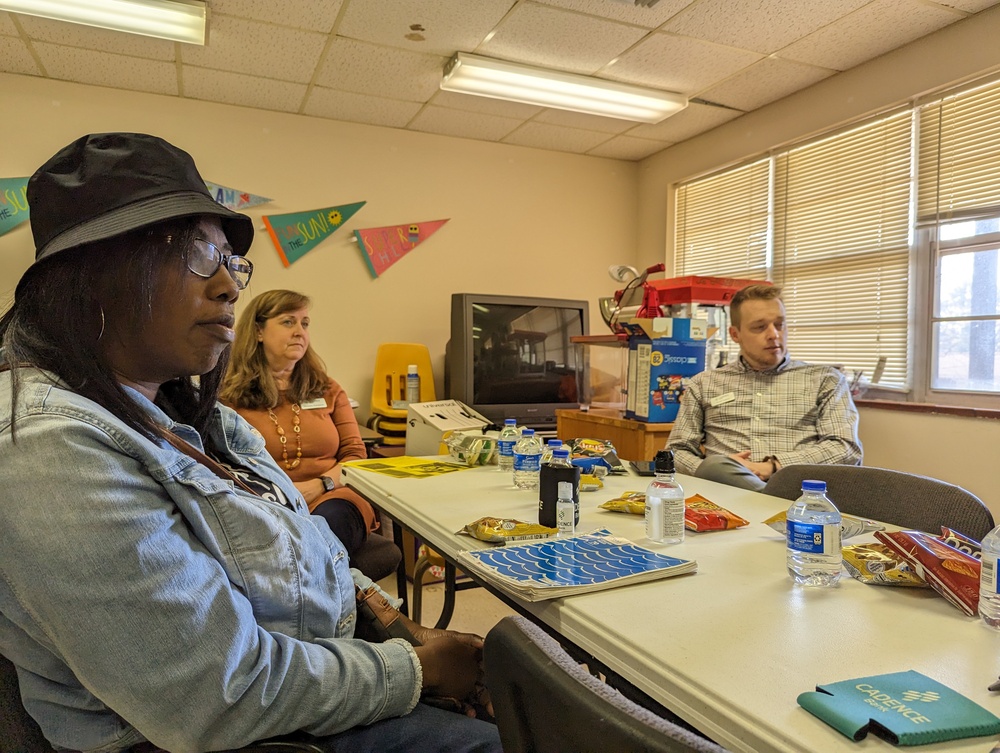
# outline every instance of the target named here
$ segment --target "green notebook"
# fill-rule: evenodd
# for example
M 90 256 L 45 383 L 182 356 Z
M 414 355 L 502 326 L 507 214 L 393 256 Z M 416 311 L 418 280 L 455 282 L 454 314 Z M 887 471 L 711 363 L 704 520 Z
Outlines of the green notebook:
M 895 744 L 904 745 L 919 745 L 961 738 L 1000 734 L 1000 718 L 957 692 L 918 672 L 909 671 L 854 679 L 821 686 L 814 692 L 804 692 L 796 699 L 800 705 L 843 734 L 856 741 L 864 739 L 869 731 Z

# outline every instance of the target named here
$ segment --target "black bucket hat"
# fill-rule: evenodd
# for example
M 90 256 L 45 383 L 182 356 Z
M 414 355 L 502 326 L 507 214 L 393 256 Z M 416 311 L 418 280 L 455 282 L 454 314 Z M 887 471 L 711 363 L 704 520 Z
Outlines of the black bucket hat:
M 245 255 L 251 244 L 254 232 L 252 220 L 247 216 L 233 211 L 214 201 L 189 154 L 158 137 L 132 133 L 106 133 L 83 136 L 60 150 L 30 177 L 27 188 L 31 227 L 36 249 L 35 263 L 77 246 L 114 237 L 164 220 L 197 215 L 217 215 L 236 254 Z

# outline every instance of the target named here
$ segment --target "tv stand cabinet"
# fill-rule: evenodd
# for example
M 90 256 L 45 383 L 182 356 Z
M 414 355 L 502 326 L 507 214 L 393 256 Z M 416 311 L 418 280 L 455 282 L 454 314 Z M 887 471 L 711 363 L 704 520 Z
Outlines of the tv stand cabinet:
M 673 423 L 650 423 L 622 418 L 619 411 L 612 409 L 592 409 L 588 411 L 560 409 L 555 411 L 557 419 L 557 436 L 564 441 L 575 438 L 590 438 L 610 441 L 614 446 L 620 459 L 624 461 L 633 461 L 652 460 L 657 450 L 665 448 L 667 439 L 673 426 Z

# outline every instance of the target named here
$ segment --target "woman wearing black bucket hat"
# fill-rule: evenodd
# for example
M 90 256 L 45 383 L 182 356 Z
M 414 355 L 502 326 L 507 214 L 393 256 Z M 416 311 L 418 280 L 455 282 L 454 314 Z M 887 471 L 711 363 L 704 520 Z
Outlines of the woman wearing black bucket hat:
M 344 549 L 323 520 L 310 516 L 293 484 L 264 450 L 264 439 L 215 400 L 233 336 L 234 304 L 253 273 L 246 255 L 254 235 L 251 220 L 214 203 L 189 154 L 154 136 L 114 133 L 85 136 L 61 150 L 32 176 L 27 189 L 37 258 L 18 283 L 13 305 L 0 320 L 0 530 L 0 652 L 17 666 L 23 703 L 56 748 L 106 753 L 157 746 L 174 751 L 219 751 L 299 729 L 318 737 L 317 744 L 345 751 L 500 751 L 496 729 L 487 723 L 416 703 L 422 692 L 464 698 L 479 681 L 480 638 L 428 632 L 416 648 L 398 639 L 379 644 L 353 640 L 355 589 L 371 582 L 348 568 Z

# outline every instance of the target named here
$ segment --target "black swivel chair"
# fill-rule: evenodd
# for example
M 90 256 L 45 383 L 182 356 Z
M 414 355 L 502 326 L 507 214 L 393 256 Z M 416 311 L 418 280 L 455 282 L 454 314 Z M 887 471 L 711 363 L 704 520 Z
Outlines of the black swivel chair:
M 626 698 L 617 691 L 590 674 L 570 657 L 554 639 L 523 616 L 504 617 L 486 636 L 484 652 L 487 685 L 490 689 L 504 753 L 725 753 L 723 748 L 656 715 Z
M 828 495 L 841 512 L 877 520 L 906 528 L 938 533 L 943 525 L 980 541 L 995 525 L 991 512 L 977 496 L 960 487 L 934 478 L 874 467 L 835 465 L 793 465 L 782 468 L 769 479 L 762 492 L 793 501 L 800 496 L 802 479 L 825 480 L 828 488 Z
M 54 749 L 45 738 L 37 724 L 24 708 L 21 699 L 16 668 L 6 657 L 0 655 L 0 753 L 55 753 Z M 231 753 L 334 753 L 329 747 L 316 745 L 302 734 L 257 742 Z

